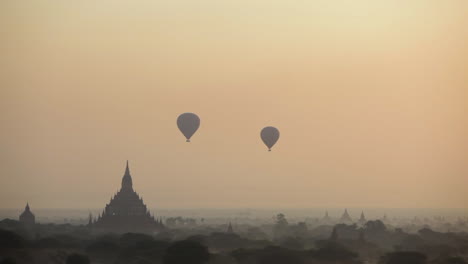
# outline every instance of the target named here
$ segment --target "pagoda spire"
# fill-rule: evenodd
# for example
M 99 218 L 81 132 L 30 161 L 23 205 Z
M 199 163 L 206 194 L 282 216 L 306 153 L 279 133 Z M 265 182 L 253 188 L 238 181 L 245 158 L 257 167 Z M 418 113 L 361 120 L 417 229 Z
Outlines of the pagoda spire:
M 129 164 L 127 159 L 126 164 L 125 176 L 126 175 L 130 175 Z
M 327 222 L 328 222 L 332 219 L 329 217 L 328 209 L 325 213 L 325 215 L 322 219 L 322 221 Z
M 230 221 L 227 229 L 227 233 L 234 233 L 233 230 L 231 222 Z
M 340 220 L 340 222 L 345 223 L 352 222 L 352 220 L 347 210 L 346 208 Z
M 127 159 L 125 173 L 122 179 L 122 190 L 133 190 L 132 183 L 132 179 L 130 173 L 128 161 Z
M 359 224 L 364 225 L 367 221 L 365 217 L 363 210 L 361 213 L 360 219 L 358 221 Z
M 89 212 L 89 215 L 88 226 L 91 226 L 93 223 L 93 217 L 91 212 Z

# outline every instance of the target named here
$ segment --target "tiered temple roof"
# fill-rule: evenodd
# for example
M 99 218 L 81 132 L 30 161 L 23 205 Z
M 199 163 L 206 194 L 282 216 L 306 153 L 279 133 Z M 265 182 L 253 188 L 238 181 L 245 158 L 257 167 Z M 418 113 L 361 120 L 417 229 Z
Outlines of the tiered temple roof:
M 162 221 L 158 221 L 152 216 L 144 203 L 142 198 L 133 190 L 133 185 L 132 178 L 130 174 L 129 166 L 127 162 L 125 173 L 122 179 L 121 189 L 112 197 L 101 214 L 100 214 L 95 222 L 91 224 L 92 228 L 97 230 L 115 232 L 121 233 L 126 232 L 152 232 L 160 230 L 164 228 Z

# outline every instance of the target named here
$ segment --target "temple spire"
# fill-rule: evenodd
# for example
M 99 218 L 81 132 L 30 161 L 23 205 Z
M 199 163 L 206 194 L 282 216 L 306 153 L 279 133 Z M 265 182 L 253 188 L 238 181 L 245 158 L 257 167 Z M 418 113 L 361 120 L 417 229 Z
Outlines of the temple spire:
M 132 179 L 130 173 L 128 161 L 128 159 L 126 165 L 125 173 L 122 179 L 122 190 L 133 190 L 132 183 Z
M 89 216 L 88 226 L 91 226 L 93 222 L 93 218 L 91 213 L 90 211 Z
M 363 225 L 368 221 L 366 219 L 364 213 L 362 210 L 360 218 L 358 221 L 358 224 Z
M 230 221 L 227 229 L 227 233 L 232 233 L 230 234 L 234 233 L 233 230 L 231 222 Z
M 327 222 L 328 222 L 332 219 L 329 217 L 328 209 L 325 213 L 325 215 L 322 220 L 322 221 Z
M 352 220 L 347 210 L 346 208 L 340 220 L 341 223 L 348 223 L 352 222 Z

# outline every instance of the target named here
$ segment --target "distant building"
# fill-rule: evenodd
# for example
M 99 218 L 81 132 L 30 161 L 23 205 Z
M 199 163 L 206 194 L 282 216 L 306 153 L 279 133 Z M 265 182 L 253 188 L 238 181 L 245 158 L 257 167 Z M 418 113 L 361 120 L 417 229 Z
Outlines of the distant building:
M 35 217 L 33 213 L 31 211 L 28 202 L 24 210 L 19 217 L 19 221 L 27 225 L 34 225 L 35 223 Z
M 231 223 L 230 221 L 227 229 L 227 233 L 234 233 Z
M 367 222 L 367 221 L 364 215 L 363 211 L 362 210 L 360 218 L 357 223 L 362 226 Z
M 352 219 L 348 213 L 347 209 L 346 208 L 341 218 L 340 219 L 340 223 L 351 224 L 353 222 Z
M 150 213 L 143 201 L 143 200 L 133 189 L 132 179 L 127 161 L 125 173 L 122 179 L 122 183 L 121 188 L 105 207 L 103 211 L 96 220 L 91 223 L 91 216 L 88 225 L 95 231 L 100 231 L 121 233 L 128 232 L 152 232 L 162 230 L 164 226 L 161 221 L 157 221 Z
M 91 227 L 93 223 L 93 218 L 91 213 L 89 213 L 88 225 L 86 226 Z
M 331 217 L 330 219 L 329 215 L 327 210 L 325 213 L 325 215 L 322 219 L 321 221 L 324 223 L 330 223 L 331 221 Z

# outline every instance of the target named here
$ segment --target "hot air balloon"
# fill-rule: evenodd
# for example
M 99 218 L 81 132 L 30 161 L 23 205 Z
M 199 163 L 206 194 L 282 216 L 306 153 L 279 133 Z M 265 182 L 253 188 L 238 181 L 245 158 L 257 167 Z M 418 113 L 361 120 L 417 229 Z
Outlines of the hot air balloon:
M 269 151 L 271 151 L 271 149 L 279 139 L 280 133 L 278 129 L 274 127 L 269 126 L 264 128 L 263 128 L 260 135 L 261 135 L 261 138 L 264 143 L 268 148 Z
M 198 116 L 196 114 L 192 113 L 183 113 L 178 117 L 177 121 L 177 125 L 179 129 L 186 138 L 186 142 L 190 142 L 190 139 L 193 135 L 198 129 L 200 125 L 200 120 Z

